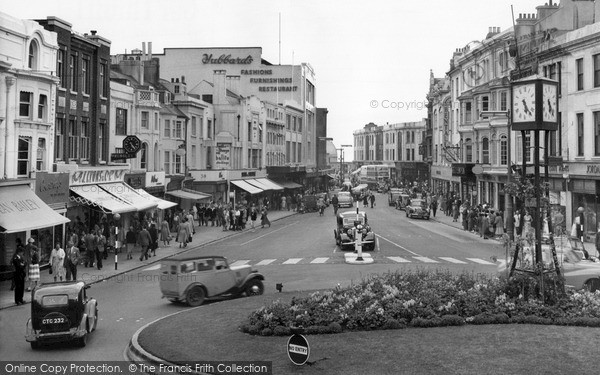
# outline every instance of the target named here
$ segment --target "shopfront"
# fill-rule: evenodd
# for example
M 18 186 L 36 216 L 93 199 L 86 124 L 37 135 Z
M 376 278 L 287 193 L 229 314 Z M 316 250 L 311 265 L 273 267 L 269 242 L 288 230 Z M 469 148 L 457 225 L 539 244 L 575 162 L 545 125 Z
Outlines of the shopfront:
M 478 204 L 477 196 L 478 196 L 477 182 L 475 174 L 473 174 L 472 169 L 475 164 L 471 163 L 452 163 L 452 176 L 455 177 L 460 178 L 460 188 L 455 192 L 459 192 L 459 195 L 462 202 L 469 202 L 470 205 L 473 206 Z
M 460 192 L 460 184 L 461 180 L 460 177 L 452 175 L 452 168 L 445 166 L 431 166 L 431 184 L 434 193 L 438 195 L 442 195 L 446 196 L 452 192 Z
M 28 238 L 34 238 L 41 254 L 41 264 L 47 263 L 55 241 L 63 240 L 64 224 L 70 221 L 64 215 L 64 211 L 53 209 L 32 190 L 33 180 L 4 182 L 0 186 L 0 247 L 1 251 L 0 262 L 0 273 L 12 268 L 10 262 L 16 248 L 16 240 L 20 239 L 24 245 Z M 61 206 L 60 201 L 64 200 L 64 194 L 63 189 L 68 188 L 68 180 L 61 176 L 43 177 L 44 183 L 37 186 L 44 193 L 43 197 L 57 207 Z

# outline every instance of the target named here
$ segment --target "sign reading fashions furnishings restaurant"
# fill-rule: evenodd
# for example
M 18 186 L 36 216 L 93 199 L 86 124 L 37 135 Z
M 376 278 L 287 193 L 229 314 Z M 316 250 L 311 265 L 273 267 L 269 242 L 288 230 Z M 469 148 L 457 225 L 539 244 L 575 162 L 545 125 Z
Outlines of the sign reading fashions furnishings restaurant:
M 69 173 L 59 173 L 37 172 L 36 173 L 35 193 L 41 200 L 47 204 L 64 203 L 69 202 Z
M 123 182 L 125 174 L 128 172 L 128 169 L 87 169 L 83 170 L 70 171 L 70 186 L 74 186 L 92 184 L 104 183 L 119 182 Z

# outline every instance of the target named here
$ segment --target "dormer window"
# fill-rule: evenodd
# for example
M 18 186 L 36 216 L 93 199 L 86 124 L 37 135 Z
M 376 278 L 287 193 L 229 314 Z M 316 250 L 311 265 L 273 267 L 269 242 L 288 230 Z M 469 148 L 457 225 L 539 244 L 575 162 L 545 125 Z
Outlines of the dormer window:
M 179 85 L 175 85 L 174 88 L 174 92 L 175 94 L 179 94 L 180 93 L 180 89 Z

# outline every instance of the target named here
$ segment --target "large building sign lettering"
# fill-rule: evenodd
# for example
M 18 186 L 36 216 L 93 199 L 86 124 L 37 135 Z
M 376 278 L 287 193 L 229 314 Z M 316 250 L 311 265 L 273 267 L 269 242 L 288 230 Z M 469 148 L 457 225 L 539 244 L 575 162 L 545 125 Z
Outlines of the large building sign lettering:
M 203 54 L 202 63 L 205 64 L 251 64 L 253 61 L 251 54 L 244 58 L 237 57 L 233 57 L 229 54 L 223 54 L 216 58 L 211 54 Z
M 80 170 L 71 172 L 70 179 L 70 185 L 73 186 L 80 185 L 101 183 L 116 182 L 122 182 L 127 171 L 128 170 L 122 169 L 113 169 L 111 170 Z

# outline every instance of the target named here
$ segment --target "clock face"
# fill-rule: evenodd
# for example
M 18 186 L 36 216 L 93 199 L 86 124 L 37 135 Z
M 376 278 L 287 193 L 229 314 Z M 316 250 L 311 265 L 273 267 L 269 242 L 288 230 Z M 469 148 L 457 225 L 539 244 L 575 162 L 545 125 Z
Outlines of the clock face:
M 123 147 L 125 151 L 131 153 L 135 153 L 139 151 L 141 147 L 141 142 L 139 138 L 135 136 L 127 136 L 123 141 Z
M 530 122 L 535 121 L 535 84 L 525 84 L 527 85 L 516 86 L 513 90 L 512 104 L 513 112 L 513 122 Z
M 557 86 L 553 85 L 545 84 L 543 86 L 543 117 L 543 121 L 548 122 L 557 122 Z

